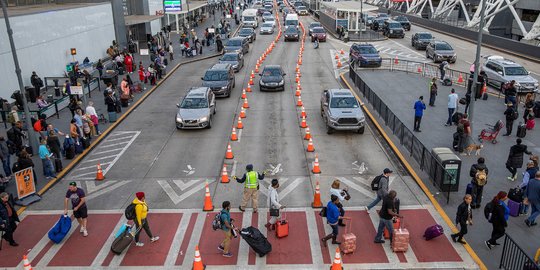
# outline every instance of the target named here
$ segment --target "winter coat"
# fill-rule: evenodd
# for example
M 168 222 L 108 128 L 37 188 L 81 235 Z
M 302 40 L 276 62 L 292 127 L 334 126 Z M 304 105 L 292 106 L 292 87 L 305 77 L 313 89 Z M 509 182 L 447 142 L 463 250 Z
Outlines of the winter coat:
M 487 177 L 489 175 L 489 171 L 485 163 L 481 163 L 483 164 L 473 164 L 470 169 L 470 174 L 469 172 L 471 179 L 472 177 L 472 182 L 474 182 L 476 184 L 475 182 L 476 174 L 478 170 L 482 170 L 482 168 L 485 172 Z
M 275 189 L 271 186 L 269 186 L 268 189 L 268 196 L 267 203 L 269 207 L 270 208 L 277 209 L 281 208 L 282 205 L 279 202 L 279 195 L 276 189 Z
M 469 218 L 472 219 L 472 210 L 469 217 L 469 210 L 468 212 L 469 207 L 466 202 L 462 202 L 458 207 L 458 209 L 456 215 L 456 223 L 463 224 L 465 224 Z
M 147 202 L 141 201 L 137 198 L 135 198 L 132 202 L 134 205 L 135 203 L 135 209 L 136 217 L 135 222 L 137 222 L 137 224 L 142 225 L 142 220 L 145 219 L 146 219 L 148 212 L 148 207 L 146 203 Z
M 527 150 L 527 146 L 522 144 L 516 144 L 511 147 L 510 150 L 506 164 L 506 166 L 508 166 L 514 168 L 522 168 L 523 164 L 523 154 L 525 153 L 530 155 L 532 153 L 531 152 Z

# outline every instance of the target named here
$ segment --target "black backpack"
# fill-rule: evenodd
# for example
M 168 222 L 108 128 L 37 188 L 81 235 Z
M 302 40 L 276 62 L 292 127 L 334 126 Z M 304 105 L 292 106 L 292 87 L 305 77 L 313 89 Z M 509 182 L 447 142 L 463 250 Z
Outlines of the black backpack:
M 489 221 L 487 222 L 492 223 L 491 217 L 492 218 L 493 207 L 493 203 L 491 202 L 490 202 L 486 204 L 484 208 L 484 212 L 485 218 Z
M 372 180 L 371 185 L 371 189 L 374 191 L 378 191 L 380 188 L 380 181 L 382 177 L 382 175 L 378 175 L 380 176 L 377 176 Z
M 222 224 L 223 224 L 221 217 L 221 212 L 220 212 L 216 214 L 212 222 L 212 228 L 214 231 L 222 228 Z
M 136 204 L 132 203 L 130 205 L 129 204 L 125 210 L 125 216 L 127 220 L 134 220 L 136 217 L 136 212 L 135 210 Z

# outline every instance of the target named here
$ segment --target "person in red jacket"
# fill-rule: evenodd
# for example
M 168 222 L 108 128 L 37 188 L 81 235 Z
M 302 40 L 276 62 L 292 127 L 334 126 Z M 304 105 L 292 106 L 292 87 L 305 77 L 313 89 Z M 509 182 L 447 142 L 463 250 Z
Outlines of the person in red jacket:
M 126 71 L 129 73 L 133 73 L 133 59 L 131 55 L 127 54 L 126 54 L 124 58 L 124 63 L 126 67 Z

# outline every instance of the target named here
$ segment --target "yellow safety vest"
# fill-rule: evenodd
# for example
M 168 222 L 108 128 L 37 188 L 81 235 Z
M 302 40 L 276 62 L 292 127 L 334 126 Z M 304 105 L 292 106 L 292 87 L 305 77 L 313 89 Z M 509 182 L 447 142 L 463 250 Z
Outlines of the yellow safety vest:
M 258 173 L 254 171 L 251 171 L 246 173 L 246 178 L 245 187 L 248 188 L 253 189 L 257 188 L 258 184 Z

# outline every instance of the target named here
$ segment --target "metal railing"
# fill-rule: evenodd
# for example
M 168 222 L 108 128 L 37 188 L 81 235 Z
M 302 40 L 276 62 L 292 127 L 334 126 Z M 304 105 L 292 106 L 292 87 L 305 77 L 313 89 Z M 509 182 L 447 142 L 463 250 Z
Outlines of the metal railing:
M 536 264 L 532 258 L 506 233 L 503 245 L 503 249 L 499 266 L 499 269 L 512 270 L 540 270 L 540 266 Z
M 445 168 L 437 158 L 422 143 L 415 135 L 395 114 L 380 98 L 360 77 L 353 68 L 350 68 L 349 75 L 362 94 L 377 112 L 384 121 L 385 125 L 389 127 L 397 138 L 398 137 L 400 144 L 409 151 L 411 157 L 420 165 L 420 169 L 426 172 L 429 176 L 431 181 L 446 197 L 448 205 L 450 197 L 451 186 L 455 179 L 452 175 L 447 172 Z

